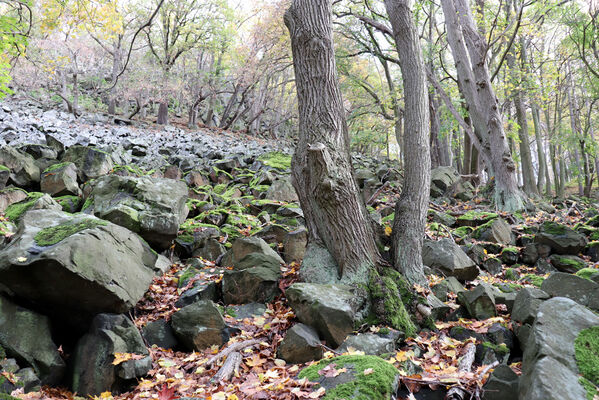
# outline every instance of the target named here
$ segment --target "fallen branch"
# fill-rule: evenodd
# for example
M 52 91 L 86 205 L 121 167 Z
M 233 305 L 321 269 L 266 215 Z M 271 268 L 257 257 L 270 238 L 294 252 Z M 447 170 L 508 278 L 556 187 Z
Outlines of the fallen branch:
M 241 363 L 242 357 L 239 352 L 231 352 L 227 357 L 225 361 L 222 366 L 212 379 L 219 382 L 229 381 L 233 375 L 237 373 Z
M 475 357 L 476 351 L 476 347 L 474 343 L 469 343 L 466 347 L 465 353 L 460 360 L 458 366 L 458 372 L 464 372 L 462 373 L 470 372 Z M 468 391 L 459 384 L 449 389 L 445 397 L 445 400 L 465 400 L 468 393 Z
M 366 205 L 371 205 L 378 196 L 385 188 L 389 186 L 389 181 L 386 181 L 380 188 L 376 190 L 366 203 Z
M 265 340 L 264 338 L 259 338 L 257 339 L 253 339 L 235 343 L 225 349 L 224 349 L 214 356 L 207 361 L 206 366 L 210 366 L 225 357 L 234 352 L 237 352 L 246 348 L 252 346 L 261 342 Z

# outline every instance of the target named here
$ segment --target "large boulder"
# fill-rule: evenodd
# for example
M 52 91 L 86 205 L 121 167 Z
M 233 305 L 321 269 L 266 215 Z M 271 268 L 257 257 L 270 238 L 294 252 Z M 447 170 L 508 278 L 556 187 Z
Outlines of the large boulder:
M 139 177 L 125 177 L 114 175 L 100 177 L 94 182 L 92 191 L 85 206 L 83 211 L 125 227 L 132 231 L 140 234 L 146 241 L 160 249 L 167 249 L 171 244 L 172 240 L 176 238 L 180 225 L 184 222 L 188 212 L 186 204 L 188 190 L 185 182 L 161 178 Z
M 575 341 L 579 333 L 584 330 L 599 325 L 599 316 L 570 299 L 559 297 L 542 302 L 539 308 L 536 320 L 529 335 L 527 346 L 523 356 L 521 381 L 519 387 L 519 399 L 534 400 L 584 400 L 587 392 L 579 382 L 579 373 L 575 356 Z
M 31 366 L 44 384 L 58 384 L 65 371 L 65 364 L 60 355 L 57 347 L 52 340 L 50 323 L 47 317 L 18 306 L 1 296 L 0 297 L 0 349 L 4 348 L 8 356 L 16 358 L 22 366 Z
M 28 187 L 40 182 L 40 170 L 32 156 L 26 153 L 21 152 L 14 148 L 9 146 L 6 146 L 0 149 L 0 164 L 10 169 L 10 180 L 16 185 L 20 187 Z
M 471 317 L 482 320 L 496 316 L 495 299 L 492 288 L 488 284 L 482 283 L 471 290 L 458 293 L 458 302 L 465 307 Z
M 442 166 L 431 170 L 431 194 L 442 194 L 449 190 L 455 184 L 460 181 L 460 175 L 458 171 L 453 167 L 449 166 Z
M 542 282 L 541 289 L 553 297 L 566 297 L 586 307 L 599 311 L 599 284 L 590 280 L 574 275 L 566 273 L 557 272 L 552 274 Z
M 93 396 L 107 391 L 112 392 L 121 392 L 136 382 L 136 378 L 144 376 L 152 367 L 152 361 L 141 335 L 133 322 L 123 315 L 113 314 L 99 314 L 94 319 L 88 332 L 78 342 L 73 355 L 71 380 L 73 391 L 85 396 Z M 117 353 L 125 353 L 135 355 L 130 359 L 115 364 L 115 357 Z
M 478 275 L 479 271 L 474 261 L 470 259 L 462 249 L 450 239 L 444 239 L 437 241 L 426 240 L 423 246 L 423 264 L 439 271 L 446 276 L 455 276 L 459 281 L 474 280 Z
M 41 176 L 41 180 L 40 184 L 42 192 L 47 193 L 53 196 L 73 195 L 77 196 L 81 193 L 77 181 L 77 169 L 74 163 L 59 163 L 51 166 L 44 170 Z
M 287 288 L 286 295 L 288 300 L 297 317 L 301 322 L 314 328 L 319 334 L 332 347 L 338 347 L 354 329 L 355 325 L 363 318 L 366 305 L 366 297 L 360 290 L 354 287 L 343 285 L 331 285 L 304 283 L 296 283 Z
M 545 244 L 551 247 L 551 248 L 554 253 L 567 255 L 567 254 L 576 255 L 582 251 L 587 243 L 586 237 L 583 235 L 564 225 L 548 221 L 541 225 L 540 230 L 535 236 L 535 242 L 541 244 Z
M 479 240 L 501 244 L 506 245 L 513 244 L 515 241 L 509 224 L 503 218 L 497 218 L 480 227 L 475 230 L 472 236 Z
M 291 182 L 290 178 L 282 178 L 275 180 L 269 188 L 266 193 L 266 198 L 269 199 L 285 202 L 298 202 L 299 200 L 295 190 Z
M 93 147 L 79 146 L 72 146 L 66 150 L 62 162 L 72 162 L 77 166 L 78 176 L 81 182 L 83 182 L 103 176 L 107 174 L 114 168 L 114 164 L 112 158 L 109 153 Z
M 7 291 L 67 323 L 81 322 L 79 318 L 89 321 L 96 314 L 105 312 L 124 313 L 134 306 L 142 297 L 148 288 L 154 275 L 153 268 L 158 257 L 138 236 L 119 226 L 84 214 L 68 214 L 61 211 L 33 210 L 26 213 L 22 218 L 18 231 L 11 241 L 0 253 L 0 290 Z

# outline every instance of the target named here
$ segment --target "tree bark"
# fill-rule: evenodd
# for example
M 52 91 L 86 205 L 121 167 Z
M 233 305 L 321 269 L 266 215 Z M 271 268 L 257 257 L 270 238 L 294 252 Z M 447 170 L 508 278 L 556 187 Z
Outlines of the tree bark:
M 159 125 L 167 125 L 168 123 L 168 104 L 164 101 L 163 101 L 159 103 L 159 106 L 158 115 L 156 123 Z
M 495 193 L 494 198 L 497 209 L 507 211 L 514 211 L 524 208 L 524 198 L 517 185 L 516 168 L 508 147 L 499 105 L 491 84 L 487 61 L 487 42 L 477 29 L 467 0 L 441 0 L 446 22 L 447 36 L 455 63 L 458 77 L 475 129 L 482 137 L 481 146 L 491 164 L 487 166 L 491 175 L 495 180 Z
M 406 278 L 411 283 L 427 283 L 423 272 L 422 255 L 422 247 L 429 201 L 430 183 L 430 169 L 431 159 L 429 143 L 429 115 L 428 92 L 424 63 L 417 30 L 412 15 L 412 0 L 385 0 L 385 6 L 392 26 L 395 42 L 399 57 L 405 96 L 405 124 L 404 145 L 406 152 L 404 159 L 405 175 L 401 196 L 396 206 L 393 230 L 394 265 Z
M 331 0 L 294 0 L 285 14 L 285 22 L 290 33 L 299 109 L 299 139 L 292 161 L 292 180 L 304 212 L 309 233 L 309 243 L 324 244 L 337 263 L 339 278 L 350 282 L 378 264 L 380 260 L 370 219 L 354 178 L 349 151 L 349 140 L 341 94 L 338 82 L 332 36 Z

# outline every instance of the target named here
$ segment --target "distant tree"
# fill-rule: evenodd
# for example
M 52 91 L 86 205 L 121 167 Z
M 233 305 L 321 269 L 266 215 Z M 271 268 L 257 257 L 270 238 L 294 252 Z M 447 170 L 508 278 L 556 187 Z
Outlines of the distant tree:
M 10 71 L 15 59 L 24 52 L 30 36 L 33 14 L 29 1 L 19 0 L 0 0 L 0 99 L 13 92 L 8 86 L 11 79 Z

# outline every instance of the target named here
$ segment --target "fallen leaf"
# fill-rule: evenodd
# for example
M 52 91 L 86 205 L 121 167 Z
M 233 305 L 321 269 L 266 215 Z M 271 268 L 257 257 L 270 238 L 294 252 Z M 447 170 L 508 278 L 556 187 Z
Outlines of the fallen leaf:
M 373 368 L 368 368 L 363 371 L 364 376 L 365 374 L 366 376 L 371 374 L 375 372 L 374 371 Z

